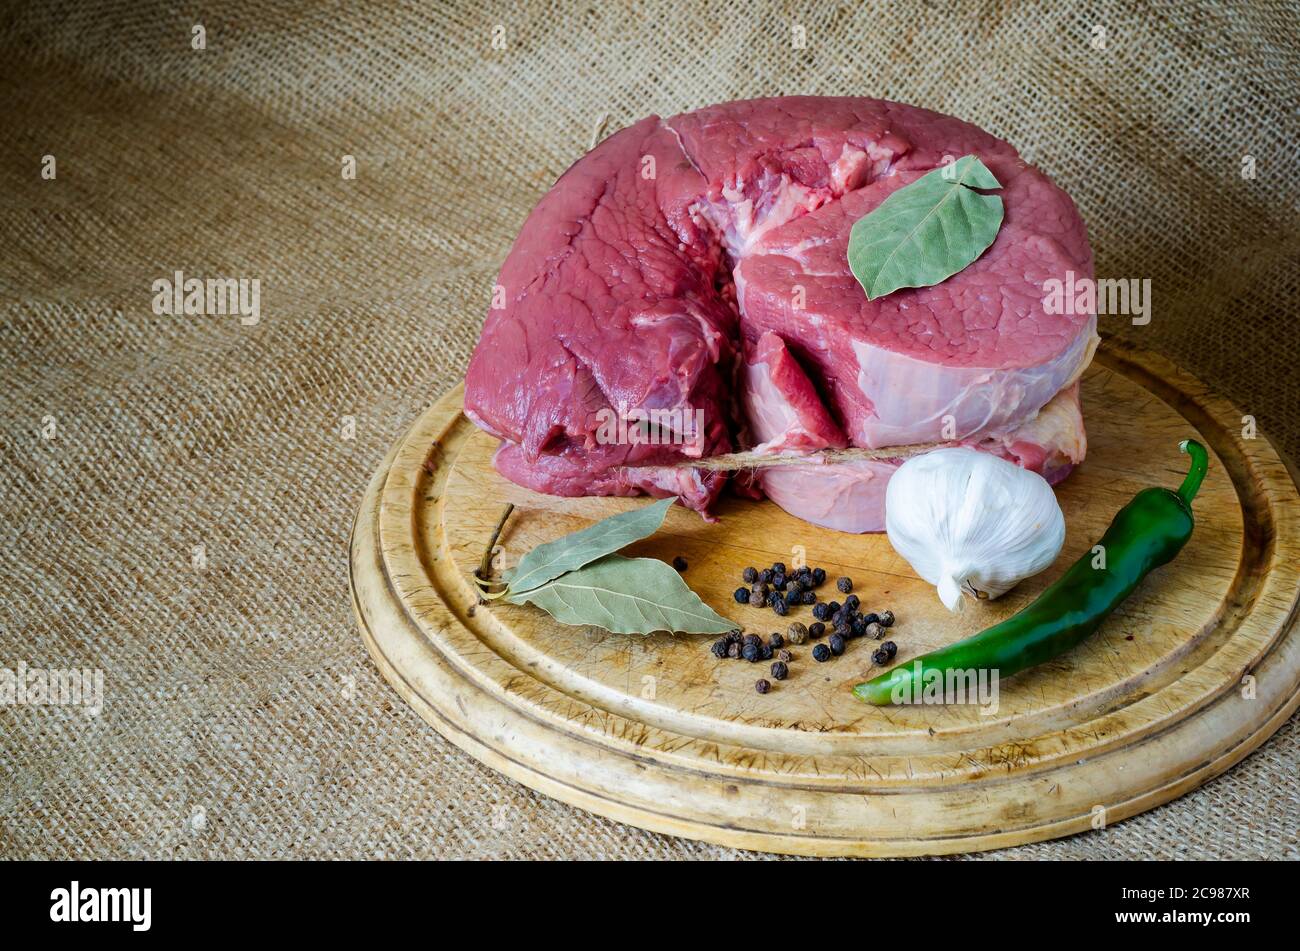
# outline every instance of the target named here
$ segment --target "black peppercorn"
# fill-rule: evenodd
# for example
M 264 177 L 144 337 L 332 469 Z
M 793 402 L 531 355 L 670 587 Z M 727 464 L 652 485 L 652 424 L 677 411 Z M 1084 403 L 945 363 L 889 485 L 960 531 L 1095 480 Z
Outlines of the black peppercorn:
M 784 639 L 779 632 L 773 632 L 769 638 L 769 643 L 772 648 L 780 648 L 784 646 Z
M 825 582 L 826 578 L 826 572 L 821 567 L 813 569 L 812 574 L 814 584 L 819 586 Z
M 787 663 L 787 664 L 793 660 L 793 653 L 787 649 L 783 649 L 778 651 L 776 655 L 780 661 Z
M 673 567 L 679 572 L 685 572 L 688 567 L 688 563 L 686 559 L 680 555 L 675 557 L 672 562 Z
M 774 562 L 772 566 L 773 573 L 786 574 L 786 565 L 781 562 Z
M 749 643 L 745 643 L 741 649 L 741 656 L 747 661 L 752 663 L 758 661 L 762 655 L 758 644 Z
M 726 658 L 729 646 L 728 642 L 724 639 L 719 639 L 713 643 L 711 650 L 714 656 L 720 659 Z
M 755 688 L 759 694 L 766 694 L 771 690 L 771 685 L 769 681 L 765 679 L 760 679 L 756 681 Z
M 825 602 L 814 604 L 812 612 L 814 617 L 819 621 L 825 621 L 830 617 L 829 607 Z
M 836 586 L 839 591 L 846 594 L 852 591 L 853 585 L 852 580 L 847 577 L 841 577 L 837 579 Z
M 859 616 L 854 619 L 851 628 L 851 634 L 853 638 L 858 638 L 864 636 L 867 625 L 863 616 Z
M 761 604 L 766 603 L 769 592 L 769 587 L 765 584 L 760 582 L 753 585 L 750 590 L 752 599 Z
M 807 628 L 807 632 L 810 637 L 814 639 L 820 638 L 825 634 L 826 628 L 825 624 L 821 622 L 815 622 Z
M 739 659 L 741 656 L 742 648 L 740 644 L 736 643 L 732 643 L 728 645 L 727 652 L 727 657 L 730 659 Z
M 778 573 L 774 572 L 771 582 L 774 587 L 779 590 L 785 590 L 788 579 L 784 573 Z
M 809 635 L 809 630 L 802 622 L 792 622 L 787 631 L 787 635 L 791 643 L 796 645 L 805 643 Z
M 831 616 L 842 609 L 842 606 L 836 601 L 831 601 L 827 603 L 828 614 Z
M 878 615 L 874 613 L 868 613 L 863 616 L 864 624 L 878 623 L 880 619 Z
M 762 583 L 767 584 L 771 582 L 774 573 L 771 569 L 765 568 L 759 572 L 759 579 Z
M 760 660 L 770 660 L 774 653 L 773 649 L 770 645 L 764 644 L 759 646 Z
M 753 633 L 743 634 L 741 641 L 742 645 L 747 644 L 753 644 L 756 646 L 761 643 L 761 637 L 757 634 Z
M 879 641 L 884 635 L 885 628 L 879 623 L 873 623 L 866 625 L 864 631 L 865 635 Z
M 733 595 L 736 602 L 743 604 L 748 604 L 750 600 L 750 592 L 747 588 L 741 587 L 736 589 Z
M 879 623 L 885 627 L 889 627 L 893 625 L 895 620 L 895 617 L 892 611 L 886 610 L 879 615 Z
M 785 616 L 788 612 L 788 605 L 785 599 L 780 594 L 774 593 L 772 607 L 773 611 L 779 616 Z
M 830 659 L 831 655 L 831 651 L 826 644 L 818 644 L 813 649 L 812 654 L 814 659 L 819 662 L 824 662 Z
M 873 663 L 879 666 L 883 666 L 889 663 L 891 658 L 888 652 L 882 649 L 877 649 L 872 655 L 872 659 Z
M 832 655 L 839 656 L 843 654 L 846 646 L 845 639 L 840 633 L 836 633 L 829 638 L 828 642 Z
M 753 567 L 746 567 L 742 573 L 743 580 L 748 584 L 753 585 L 758 579 L 758 571 Z
M 897 645 L 892 640 L 881 642 L 880 649 L 886 652 L 889 658 L 892 659 L 897 653 Z
M 771 673 L 773 678 L 779 681 L 785 680 L 788 675 L 788 667 L 785 662 L 778 660 L 771 665 Z
M 733 629 L 724 636 L 728 644 L 735 643 L 739 644 L 742 640 L 742 631 L 738 629 Z
M 816 601 L 816 594 L 811 590 L 804 590 L 800 596 L 800 600 L 803 605 L 813 605 Z
M 855 612 L 860 606 L 860 598 L 855 594 L 850 594 L 845 601 L 845 607 Z

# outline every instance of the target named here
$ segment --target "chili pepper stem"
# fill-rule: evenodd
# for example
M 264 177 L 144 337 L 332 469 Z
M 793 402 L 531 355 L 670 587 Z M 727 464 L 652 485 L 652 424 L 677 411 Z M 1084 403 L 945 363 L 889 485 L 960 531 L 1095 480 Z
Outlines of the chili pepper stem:
M 1180 449 L 1191 456 L 1191 466 L 1177 493 L 1180 497 L 1189 507 L 1205 476 L 1208 468 L 1208 453 L 1204 446 L 1195 440 L 1187 439 L 1178 444 Z

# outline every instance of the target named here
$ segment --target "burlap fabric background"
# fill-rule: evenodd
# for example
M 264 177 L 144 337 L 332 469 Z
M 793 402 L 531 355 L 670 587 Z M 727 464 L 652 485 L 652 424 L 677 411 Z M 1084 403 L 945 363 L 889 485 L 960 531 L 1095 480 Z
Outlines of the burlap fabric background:
M 98 719 L 61 707 L 0 707 L 0 854 L 26 857 L 743 856 L 611 823 L 533 793 L 479 765 L 428 729 L 376 675 L 353 628 L 346 581 L 348 523 L 369 474 L 412 418 L 463 373 L 500 262 L 530 205 L 591 142 L 594 129 L 743 96 L 791 93 L 878 95 L 956 113 L 1009 139 L 1075 196 L 1089 225 L 1101 276 L 1151 278 L 1155 318 L 1143 329 L 1112 317 L 1101 327 L 1172 356 L 1234 397 L 1284 451 L 1300 458 L 1300 332 L 1296 328 L 1300 35 L 1295 4 L 1040 7 L 1010 3 L 711 4 L 470 5 L 242 3 L 198 6 L 88 0 L 0 12 L 0 291 L 2 298 L 0 666 L 102 667 L 107 707 Z M 1193 795 L 1107 830 L 997 854 L 1001 857 L 1299 856 L 1300 760 L 1295 719 L 1245 762 Z M 174 272 L 261 279 L 261 319 L 155 316 L 150 283 Z M 193 24 L 205 26 L 207 50 L 191 49 Z M 356 180 L 341 177 L 342 156 L 356 156 Z M 56 156 L 56 178 L 42 179 L 42 156 Z

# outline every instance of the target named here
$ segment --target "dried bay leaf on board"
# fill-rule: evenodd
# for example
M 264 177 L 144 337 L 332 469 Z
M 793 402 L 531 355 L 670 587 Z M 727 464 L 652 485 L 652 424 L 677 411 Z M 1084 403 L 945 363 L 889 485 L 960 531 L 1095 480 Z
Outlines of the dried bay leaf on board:
M 570 571 L 528 591 L 508 594 L 505 599 L 516 604 L 529 602 L 546 611 L 559 621 L 571 625 L 596 625 L 615 633 L 644 634 L 656 631 L 691 633 L 725 633 L 737 626 L 712 610 L 692 591 L 675 569 L 661 560 L 608 555 L 598 561 Z

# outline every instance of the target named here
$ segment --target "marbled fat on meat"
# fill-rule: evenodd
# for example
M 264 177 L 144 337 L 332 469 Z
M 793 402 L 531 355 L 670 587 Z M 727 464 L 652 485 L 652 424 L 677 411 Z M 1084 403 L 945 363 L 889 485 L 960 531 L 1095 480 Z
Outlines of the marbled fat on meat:
M 706 512 L 724 485 L 725 475 L 675 464 L 740 448 L 805 451 L 850 445 L 874 448 L 944 440 L 976 445 L 1059 479 L 1081 460 L 1085 443 L 1074 385 L 1096 346 L 1095 315 L 1049 315 L 1043 308 L 1043 284 L 1049 277 L 1092 276 L 1092 258 L 1082 221 L 1069 197 L 1002 141 L 967 123 L 916 107 L 862 98 L 787 97 L 722 104 L 664 120 L 652 116 L 608 138 L 569 169 L 529 215 L 500 274 L 505 306 L 490 312 L 467 374 L 465 408 L 472 421 L 502 440 L 496 466 L 513 481 L 554 494 L 680 494 L 685 504 Z M 976 262 L 937 286 L 902 290 L 869 302 L 847 266 L 850 226 L 897 189 L 964 153 L 978 155 L 1001 182 L 1006 215 L 997 240 Z M 874 462 L 769 468 L 758 479 L 773 500 L 801 518 L 851 531 L 878 530 L 883 524 L 883 486 L 896 464 Z M 612 444 L 602 438 L 601 420 L 633 410 L 700 414 L 699 438 L 676 440 L 670 422 L 654 444 Z

